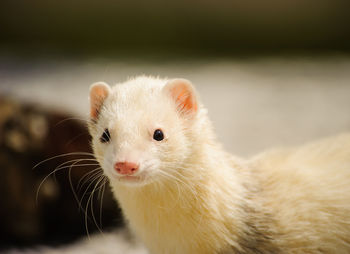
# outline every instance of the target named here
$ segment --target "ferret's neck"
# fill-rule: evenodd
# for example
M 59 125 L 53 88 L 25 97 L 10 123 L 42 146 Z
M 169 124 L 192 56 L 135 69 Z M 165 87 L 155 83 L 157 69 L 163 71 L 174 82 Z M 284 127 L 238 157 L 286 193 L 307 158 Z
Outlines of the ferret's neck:
M 131 227 L 155 253 L 167 253 L 170 248 L 179 249 L 179 243 L 183 243 L 183 250 L 173 253 L 214 253 L 225 246 L 231 246 L 238 242 L 241 219 L 242 198 L 245 194 L 244 184 L 239 174 L 239 169 L 234 166 L 234 161 L 218 146 L 213 142 L 199 144 L 193 149 L 195 153 L 188 162 L 177 169 L 181 173 L 177 179 L 168 179 L 158 183 L 154 183 L 138 188 L 123 186 L 116 184 L 112 184 L 114 192 Z M 162 246 L 152 246 L 153 243 L 158 241 L 151 241 L 156 237 L 164 240 L 164 252 L 157 251 Z M 209 236 L 211 237 L 211 241 L 204 241 Z M 229 220 L 231 225 L 225 224 Z M 235 220 L 237 225 L 233 226 Z

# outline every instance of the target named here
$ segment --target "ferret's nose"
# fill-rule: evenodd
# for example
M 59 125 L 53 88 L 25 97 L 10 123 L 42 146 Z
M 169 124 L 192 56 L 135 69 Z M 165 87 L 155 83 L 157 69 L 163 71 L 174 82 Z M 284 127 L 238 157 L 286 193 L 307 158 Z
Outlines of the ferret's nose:
M 125 175 L 131 175 L 137 172 L 139 165 L 131 162 L 117 162 L 114 167 L 116 171 L 120 174 Z

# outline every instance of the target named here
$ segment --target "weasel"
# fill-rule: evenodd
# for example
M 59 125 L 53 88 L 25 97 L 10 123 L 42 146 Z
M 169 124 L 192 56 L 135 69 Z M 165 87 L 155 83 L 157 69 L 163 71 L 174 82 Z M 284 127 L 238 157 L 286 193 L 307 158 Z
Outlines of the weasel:
M 344 134 L 300 147 L 267 151 L 247 160 L 227 154 L 217 141 L 205 109 L 190 81 L 182 79 L 168 80 L 142 76 L 112 87 L 102 82 L 95 83 L 90 87 L 91 119 L 89 126 L 94 154 L 109 180 L 113 192 L 131 229 L 143 242 L 152 254 L 173 254 L 284 253 L 350 253 L 350 134 Z

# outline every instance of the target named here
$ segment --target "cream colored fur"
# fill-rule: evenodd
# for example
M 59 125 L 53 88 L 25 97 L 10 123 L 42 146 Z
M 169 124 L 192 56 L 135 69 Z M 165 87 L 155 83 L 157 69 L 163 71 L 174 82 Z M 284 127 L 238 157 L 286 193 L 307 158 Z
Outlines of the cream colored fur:
M 140 77 L 113 87 L 112 89 L 97 85 L 92 88 L 91 93 L 99 89 L 108 89 L 108 96 L 94 99 L 91 105 L 103 105 L 97 109 L 98 115 L 89 126 L 95 155 L 109 179 L 114 193 L 132 230 L 154 254 L 259 253 L 350 253 L 350 135 L 346 134 L 299 148 L 266 152 L 248 160 L 239 159 L 226 153 L 216 141 L 206 111 L 200 103 L 197 94 L 189 88 L 200 108 L 195 112 L 179 112 L 175 99 L 165 92 L 169 81 L 148 77 Z M 140 171 L 143 181 L 131 184 L 120 180 L 113 170 L 113 164 L 118 161 L 132 161 L 140 164 Z M 161 142 L 152 140 L 152 132 L 159 127 L 165 132 L 166 139 Z M 111 134 L 111 140 L 107 143 L 101 143 L 100 138 L 106 127 Z M 99 99 L 104 103 L 95 103 Z
M 350 134 L 343 134 L 335 137 L 326 139 L 294 149 L 286 150 L 278 150 L 262 153 L 248 163 L 259 179 L 262 190 L 260 194 L 263 198 L 264 206 L 268 208 L 278 223 L 278 230 L 279 236 L 275 242 L 282 247 L 286 253 L 350 253 Z

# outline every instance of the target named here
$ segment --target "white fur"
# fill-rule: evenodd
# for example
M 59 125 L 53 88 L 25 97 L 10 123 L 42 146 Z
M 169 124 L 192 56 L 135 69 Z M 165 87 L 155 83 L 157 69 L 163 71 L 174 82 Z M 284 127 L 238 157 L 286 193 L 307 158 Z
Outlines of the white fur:
M 279 150 L 263 153 L 248 161 L 233 157 L 224 152 L 216 140 L 205 110 L 198 99 L 199 110 L 194 114 L 184 115 L 179 112 L 173 98 L 163 91 L 168 81 L 149 77 L 140 77 L 114 87 L 105 99 L 96 123 L 89 124 L 94 152 L 109 179 L 115 196 L 122 208 L 124 215 L 135 233 L 154 254 L 166 253 L 191 254 L 222 253 L 350 253 L 350 135 L 348 134 L 297 149 Z M 114 170 L 114 164 L 121 161 L 128 161 L 140 164 L 139 181 L 132 182 L 123 180 Z M 153 131 L 159 128 L 163 130 L 166 138 L 160 142 L 152 139 Z M 100 137 L 107 127 L 112 136 L 110 142 L 100 143 Z

